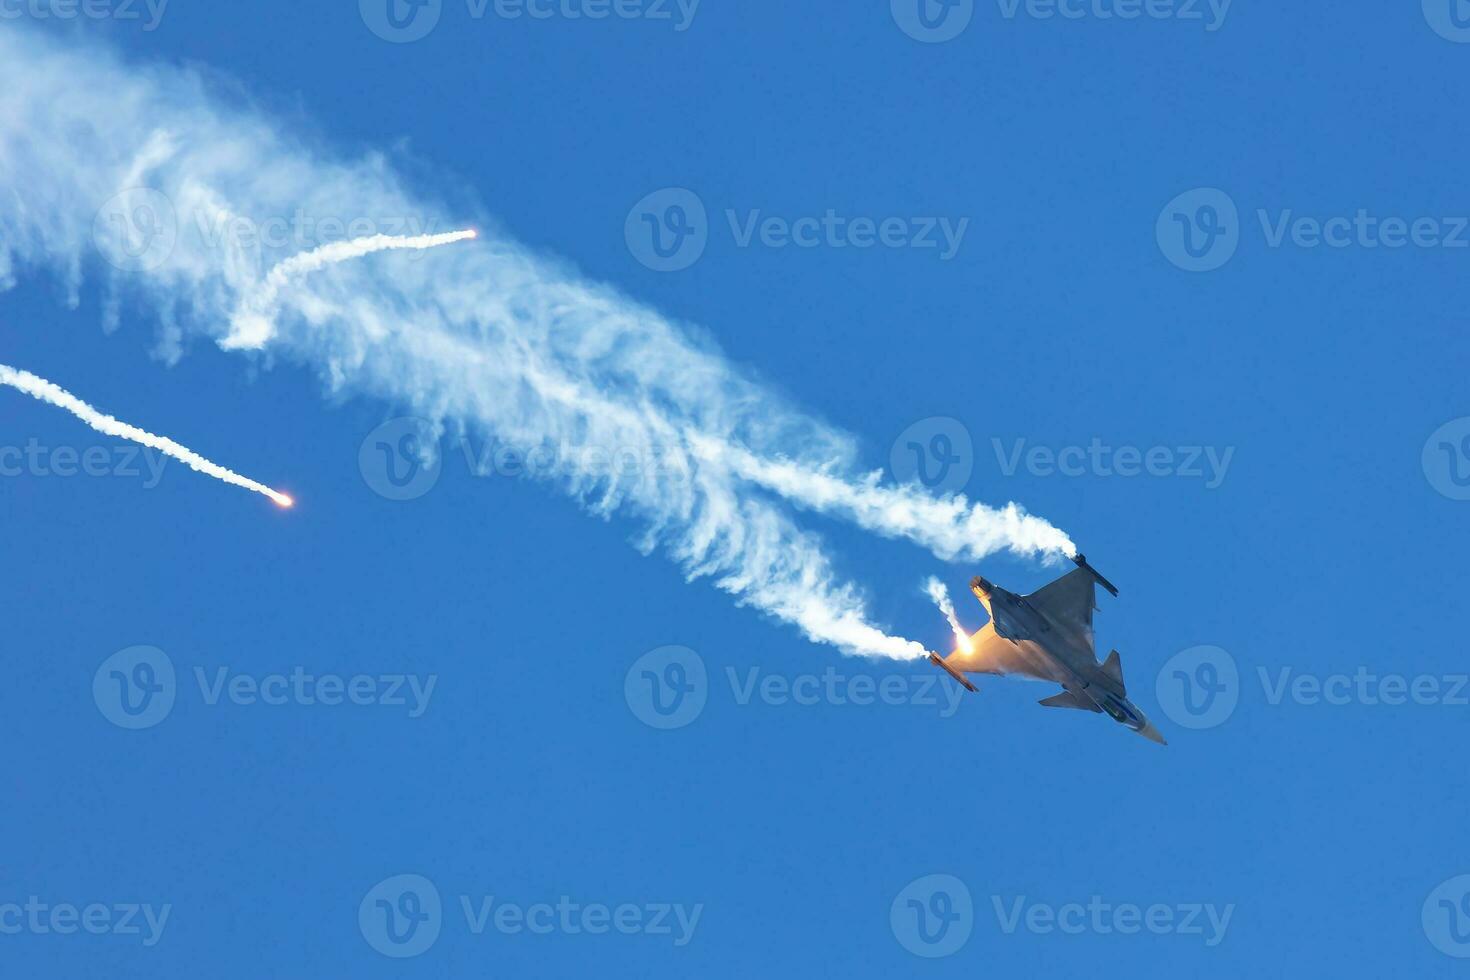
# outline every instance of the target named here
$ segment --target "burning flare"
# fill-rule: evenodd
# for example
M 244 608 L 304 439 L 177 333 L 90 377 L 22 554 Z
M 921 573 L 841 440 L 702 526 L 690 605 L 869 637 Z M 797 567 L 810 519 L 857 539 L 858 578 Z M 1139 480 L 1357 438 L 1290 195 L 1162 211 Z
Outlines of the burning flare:
M 937 578 L 931 577 L 925 581 L 924 589 L 945 616 L 955 636 L 957 649 L 967 653 L 972 651 L 970 636 L 958 621 L 955 608 L 945 585 Z
M 282 507 L 289 508 L 295 503 L 290 496 L 222 467 L 168 438 L 156 435 L 102 413 L 58 386 L 29 372 L 0 364 L 0 384 L 14 388 L 41 401 L 67 410 L 96 431 L 112 436 L 121 437 L 162 452 L 195 470 L 225 482 L 263 494 Z

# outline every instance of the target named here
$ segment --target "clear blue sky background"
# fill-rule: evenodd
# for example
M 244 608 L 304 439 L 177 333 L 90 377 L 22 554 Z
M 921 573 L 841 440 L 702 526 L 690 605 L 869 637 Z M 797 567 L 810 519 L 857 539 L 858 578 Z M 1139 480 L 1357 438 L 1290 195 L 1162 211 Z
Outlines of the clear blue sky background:
M 1271 704 L 1257 673 L 1451 675 L 1465 671 L 1463 548 L 1470 505 L 1437 493 L 1420 460 L 1432 431 L 1466 414 L 1467 250 L 1270 247 L 1255 212 L 1447 218 L 1470 213 L 1462 91 L 1470 48 L 1441 38 L 1414 3 L 1309 9 L 1239 0 L 1218 32 L 1196 21 L 1006 18 L 988 2 L 954 41 L 922 45 L 900 31 L 886 4 L 704 3 L 684 33 L 665 22 L 473 19 L 453 0 L 427 39 L 397 46 L 372 35 L 353 3 L 175 3 L 156 32 L 114 22 L 87 27 L 137 58 L 209 65 L 344 153 L 400 145 L 428 189 L 477 193 L 519 238 L 710 332 L 727 352 L 816 413 L 859 435 L 875 469 L 903 428 L 932 415 L 960 418 L 974 437 L 972 495 L 1020 502 L 1068 530 L 1123 593 L 1101 599 L 1099 646 L 1121 650 L 1131 693 L 1171 740 L 1161 749 L 1098 717 L 1036 708 L 1043 686 L 991 679 L 950 718 L 929 705 L 739 704 L 725 671 L 926 677 L 933 668 L 844 660 L 628 547 L 631 525 L 590 519 L 543 485 L 470 475 L 456 450 L 431 493 L 403 504 L 375 495 L 358 472 L 358 445 L 395 407 L 358 399 L 329 403 L 309 369 L 253 365 L 199 342 L 171 369 L 150 356 L 156 323 L 134 316 L 104 335 L 95 282 L 71 311 L 57 283 L 31 278 L 0 298 L 0 359 L 59 381 L 96 404 L 298 493 L 290 514 L 172 465 L 152 490 L 139 478 L 3 478 L 6 803 L 0 810 L 0 901 L 171 903 L 173 913 L 155 948 L 121 936 L 0 935 L 0 973 L 53 977 L 895 975 L 1018 977 L 1096 969 L 1152 975 L 1450 976 L 1463 968 L 1426 935 L 1420 908 L 1439 883 L 1470 870 L 1462 748 L 1470 705 Z M 938 646 L 947 632 L 916 583 L 941 573 L 973 629 L 982 619 L 963 586 L 976 571 L 824 521 L 813 521 L 888 625 Z M 656 936 L 472 935 L 458 896 L 513 902 L 704 903 L 692 943 Z M 961 251 L 737 247 L 722 212 L 818 215 L 970 218 Z M 261 674 L 435 673 L 430 708 L 206 705 L 193 669 Z M 1234 448 L 1226 479 L 1004 474 L 990 441 Z M 1059 906 L 1097 896 L 1110 903 L 1235 905 L 1226 936 L 1005 933 L 992 900 Z M 658 274 L 629 254 L 623 224 L 634 201 L 667 185 L 694 189 L 711 212 L 709 248 L 689 270 Z M 430 878 L 446 903 L 440 939 L 416 959 L 380 957 L 358 929 L 358 904 L 378 881 L 405 872 Z M 162 648 L 180 673 L 176 706 L 157 727 L 125 732 L 93 703 L 92 676 L 109 654 L 137 643 Z M 1198 186 L 1223 189 L 1240 209 L 1240 248 L 1222 269 L 1190 274 L 1168 261 L 1154 231 L 1166 202 Z M 656 731 L 629 709 L 623 679 L 637 657 L 668 643 L 695 649 L 709 670 L 708 706 L 687 728 Z M 934 873 L 959 877 L 974 903 L 973 932 L 953 956 L 916 959 L 890 925 L 890 904 L 911 881 Z M 1171 656 L 1202 643 L 1224 648 L 1239 666 L 1238 708 L 1222 725 L 1190 731 L 1161 706 L 1155 679 Z M 0 391 L 0 444 L 108 445 L 59 411 Z M 989 578 L 1027 592 L 1053 573 L 1000 558 L 984 566 Z

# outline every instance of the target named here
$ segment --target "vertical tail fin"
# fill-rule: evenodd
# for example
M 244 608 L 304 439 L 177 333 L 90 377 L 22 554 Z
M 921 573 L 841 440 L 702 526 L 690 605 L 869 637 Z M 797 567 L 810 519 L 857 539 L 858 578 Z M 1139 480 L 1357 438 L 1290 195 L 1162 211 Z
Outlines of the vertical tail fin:
M 982 576 L 976 575 L 970 582 L 971 591 L 986 610 L 987 614 L 991 613 L 991 593 L 994 587 L 989 581 Z

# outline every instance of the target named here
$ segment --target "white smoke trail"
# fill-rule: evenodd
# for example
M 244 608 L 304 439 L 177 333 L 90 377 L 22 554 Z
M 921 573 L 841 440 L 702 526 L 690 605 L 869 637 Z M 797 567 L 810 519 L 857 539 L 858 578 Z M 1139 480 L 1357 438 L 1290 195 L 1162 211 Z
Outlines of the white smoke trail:
M 924 584 L 925 591 L 936 604 L 947 620 L 955 637 L 958 648 L 969 651 L 970 647 L 970 635 L 959 622 L 954 605 L 946 587 L 938 578 L 929 577 Z
M 1005 548 L 1023 554 L 1075 556 L 1077 547 L 1064 532 L 1013 503 L 999 509 L 968 501 L 963 495 L 937 498 L 911 486 L 884 486 L 878 473 L 860 480 L 844 479 L 782 459 L 763 459 L 740 447 L 697 436 L 691 440 L 694 452 L 702 458 L 722 460 L 742 477 L 807 508 L 821 512 L 841 514 L 867 530 L 917 543 L 944 560 L 980 560 Z
M 967 501 L 962 494 L 938 499 L 911 487 L 881 485 L 877 472 L 857 483 L 780 460 L 761 459 L 743 448 L 693 431 L 687 433 L 690 449 L 703 460 L 724 462 L 739 476 L 804 507 L 821 512 L 842 514 L 867 530 L 921 544 L 943 559 L 979 560 L 1007 547 L 1020 553 L 1076 555 L 1076 547 L 1065 533 L 1013 503 L 999 509 Z M 273 315 L 280 291 L 294 279 L 331 265 L 386 250 L 427 249 L 477 238 L 477 231 L 471 230 L 412 236 L 378 235 L 327 244 L 284 260 L 272 268 L 258 290 L 248 297 L 232 319 L 230 333 L 219 343 L 226 349 L 262 348 L 274 333 Z
M 230 333 L 220 343 L 225 349 L 261 347 L 274 333 L 273 317 L 277 306 L 279 293 L 294 279 L 333 264 L 360 258 L 378 252 L 392 250 L 423 250 L 477 238 L 477 232 L 473 229 L 439 234 L 407 235 L 396 236 L 381 234 L 326 244 L 306 252 L 292 256 L 272 267 L 257 291 L 249 295 L 232 318 Z
M 95 430 L 107 435 L 124 438 L 148 447 L 156 449 L 197 471 L 227 483 L 263 494 L 282 507 L 294 505 L 291 497 L 219 465 L 172 440 L 120 421 L 99 411 L 53 383 L 26 371 L 0 364 L 0 384 L 14 388 L 43 402 L 66 410 Z
M 98 211 L 121 191 L 146 186 L 167 208 L 175 234 L 155 256 L 107 276 L 106 312 L 146 302 L 159 312 L 163 354 L 178 357 L 186 329 L 211 335 L 222 345 L 315 365 L 331 389 L 374 396 L 461 431 L 473 430 L 524 450 L 545 444 L 596 447 L 662 463 L 633 473 L 594 473 L 565 464 L 546 474 L 596 514 L 622 513 L 643 523 L 642 547 L 665 549 L 692 576 L 707 576 L 739 600 L 796 625 L 808 637 L 856 653 L 903 658 L 922 656 L 922 647 L 870 624 L 861 594 L 838 578 L 819 540 L 798 529 L 783 502 L 849 519 L 871 531 L 920 543 L 944 558 L 978 559 L 1003 548 L 1028 557 L 1072 550 L 1065 535 L 1013 504 L 995 508 L 881 483 L 858 467 L 855 440 L 785 402 L 711 346 L 652 310 L 533 253 L 475 214 L 482 241 L 417 263 L 393 251 L 308 277 L 338 253 L 333 246 L 279 259 L 267 275 L 236 241 L 207 241 L 189 232 L 235 216 L 261 226 L 282 215 L 305 213 L 375 221 L 412 217 L 419 228 L 440 227 L 445 209 L 405 192 L 392 167 L 379 156 L 349 162 L 301 149 L 310 142 L 212 95 L 207 82 L 187 70 L 126 67 L 106 50 L 12 25 L 0 39 L 0 288 L 29 268 L 57 270 L 78 301 L 83 268 L 100 267 L 95 252 L 116 256 L 137 230 L 128 215 Z

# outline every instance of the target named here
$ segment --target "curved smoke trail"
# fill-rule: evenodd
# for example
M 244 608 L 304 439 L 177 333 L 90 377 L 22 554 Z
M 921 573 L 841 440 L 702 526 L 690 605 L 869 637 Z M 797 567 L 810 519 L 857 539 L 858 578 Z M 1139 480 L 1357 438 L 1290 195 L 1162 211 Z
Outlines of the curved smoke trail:
M 227 349 L 261 347 L 274 333 L 273 319 L 277 312 L 279 293 L 294 279 L 333 264 L 360 258 L 379 252 L 393 250 L 424 250 L 477 238 L 477 232 L 472 229 L 447 233 L 410 236 L 378 234 L 341 242 L 333 242 L 290 257 L 273 266 L 259 288 L 250 294 L 231 319 L 230 333 L 220 344 Z
M 503 444 L 591 446 L 663 461 L 661 471 L 595 472 L 564 462 L 545 474 L 596 514 L 620 513 L 642 523 L 641 546 L 662 548 L 692 576 L 708 577 L 739 600 L 795 625 L 810 638 L 856 653 L 903 658 L 922 656 L 923 647 L 872 625 L 860 592 L 838 578 L 819 540 L 795 525 L 790 507 L 842 516 L 874 532 L 919 543 L 943 558 L 977 559 L 1002 549 L 1029 556 L 1072 552 L 1067 535 L 1014 504 L 996 508 L 882 483 L 859 467 L 854 439 L 787 403 L 695 335 L 650 309 L 530 251 L 476 215 L 481 240 L 419 262 L 399 250 L 345 264 L 316 238 L 270 249 L 229 235 L 212 240 L 206 230 L 239 220 L 258 228 L 290 213 L 331 216 L 344 226 L 416 220 L 419 229 L 438 226 L 447 209 L 406 191 L 390 165 L 378 156 L 348 161 L 303 149 L 303 139 L 258 115 L 235 109 L 190 71 L 126 65 L 103 49 L 59 46 L 39 32 L 11 27 L 0 41 L 0 286 L 32 267 L 59 271 L 74 297 L 98 250 L 118 267 L 106 277 L 108 318 L 125 302 L 149 304 L 159 313 L 163 354 L 177 357 L 185 330 L 211 335 L 222 345 L 316 365 L 330 389 L 378 397 L 449 426 L 493 436 Z M 111 209 L 111 202 L 142 186 L 158 206 Z

